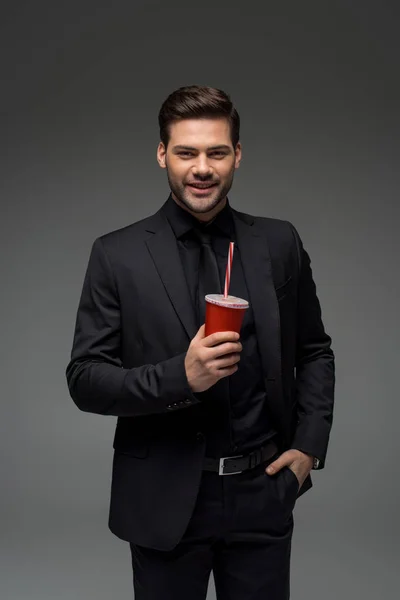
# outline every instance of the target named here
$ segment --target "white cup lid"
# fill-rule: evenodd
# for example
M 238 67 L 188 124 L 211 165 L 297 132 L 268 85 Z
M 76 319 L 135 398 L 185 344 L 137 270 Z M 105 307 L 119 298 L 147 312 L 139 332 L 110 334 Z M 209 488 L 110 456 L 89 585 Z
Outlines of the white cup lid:
M 225 298 L 223 294 L 207 294 L 205 297 L 206 301 L 216 305 L 230 308 L 241 309 L 248 309 L 249 305 L 248 301 L 244 299 L 229 295 Z

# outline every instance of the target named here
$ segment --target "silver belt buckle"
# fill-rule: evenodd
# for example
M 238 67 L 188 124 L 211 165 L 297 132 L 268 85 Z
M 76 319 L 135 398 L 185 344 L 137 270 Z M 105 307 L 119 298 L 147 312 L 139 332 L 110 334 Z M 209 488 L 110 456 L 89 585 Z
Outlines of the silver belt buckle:
M 224 461 L 228 459 L 236 458 L 240 458 L 244 456 L 242 455 L 236 455 L 238 456 L 233 456 L 220 458 L 219 465 L 219 475 L 228 475 L 239 474 L 243 472 L 243 471 L 232 472 L 230 473 L 225 473 L 223 472 L 224 466 Z

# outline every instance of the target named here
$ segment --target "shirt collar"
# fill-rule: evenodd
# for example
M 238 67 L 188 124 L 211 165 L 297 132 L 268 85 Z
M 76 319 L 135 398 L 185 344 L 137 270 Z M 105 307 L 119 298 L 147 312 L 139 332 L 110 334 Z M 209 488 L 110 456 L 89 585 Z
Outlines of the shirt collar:
M 166 216 L 172 228 L 177 239 L 182 238 L 194 228 L 204 225 L 191 214 L 176 203 L 170 194 L 168 199 L 163 208 Z M 216 216 L 211 223 L 204 226 L 213 235 L 220 233 L 233 241 L 234 227 L 232 213 L 228 198 L 227 197 L 226 205 Z

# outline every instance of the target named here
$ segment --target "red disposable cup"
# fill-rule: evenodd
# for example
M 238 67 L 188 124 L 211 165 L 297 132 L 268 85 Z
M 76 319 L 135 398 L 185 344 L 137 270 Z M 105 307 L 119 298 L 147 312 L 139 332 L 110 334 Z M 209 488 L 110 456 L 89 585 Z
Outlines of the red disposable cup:
M 224 331 L 232 331 L 240 333 L 245 311 L 249 306 L 248 300 L 229 295 L 225 298 L 224 294 L 209 294 L 205 296 L 206 303 L 205 332 L 206 337 L 212 333 Z

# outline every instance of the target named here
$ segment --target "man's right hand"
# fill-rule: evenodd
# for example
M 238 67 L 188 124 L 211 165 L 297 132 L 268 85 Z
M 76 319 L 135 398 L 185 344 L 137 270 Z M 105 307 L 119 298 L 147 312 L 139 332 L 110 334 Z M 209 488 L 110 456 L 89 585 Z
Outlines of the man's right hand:
M 185 365 L 186 375 L 190 386 L 193 392 L 201 392 L 207 390 L 221 378 L 231 375 L 237 371 L 242 349 L 242 344 L 238 341 L 240 337 L 238 333 L 229 331 L 223 332 L 218 332 L 205 337 L 205 324 L 203 324 L 198 331 L 196 335 L 191 341 L 185 359 Z

